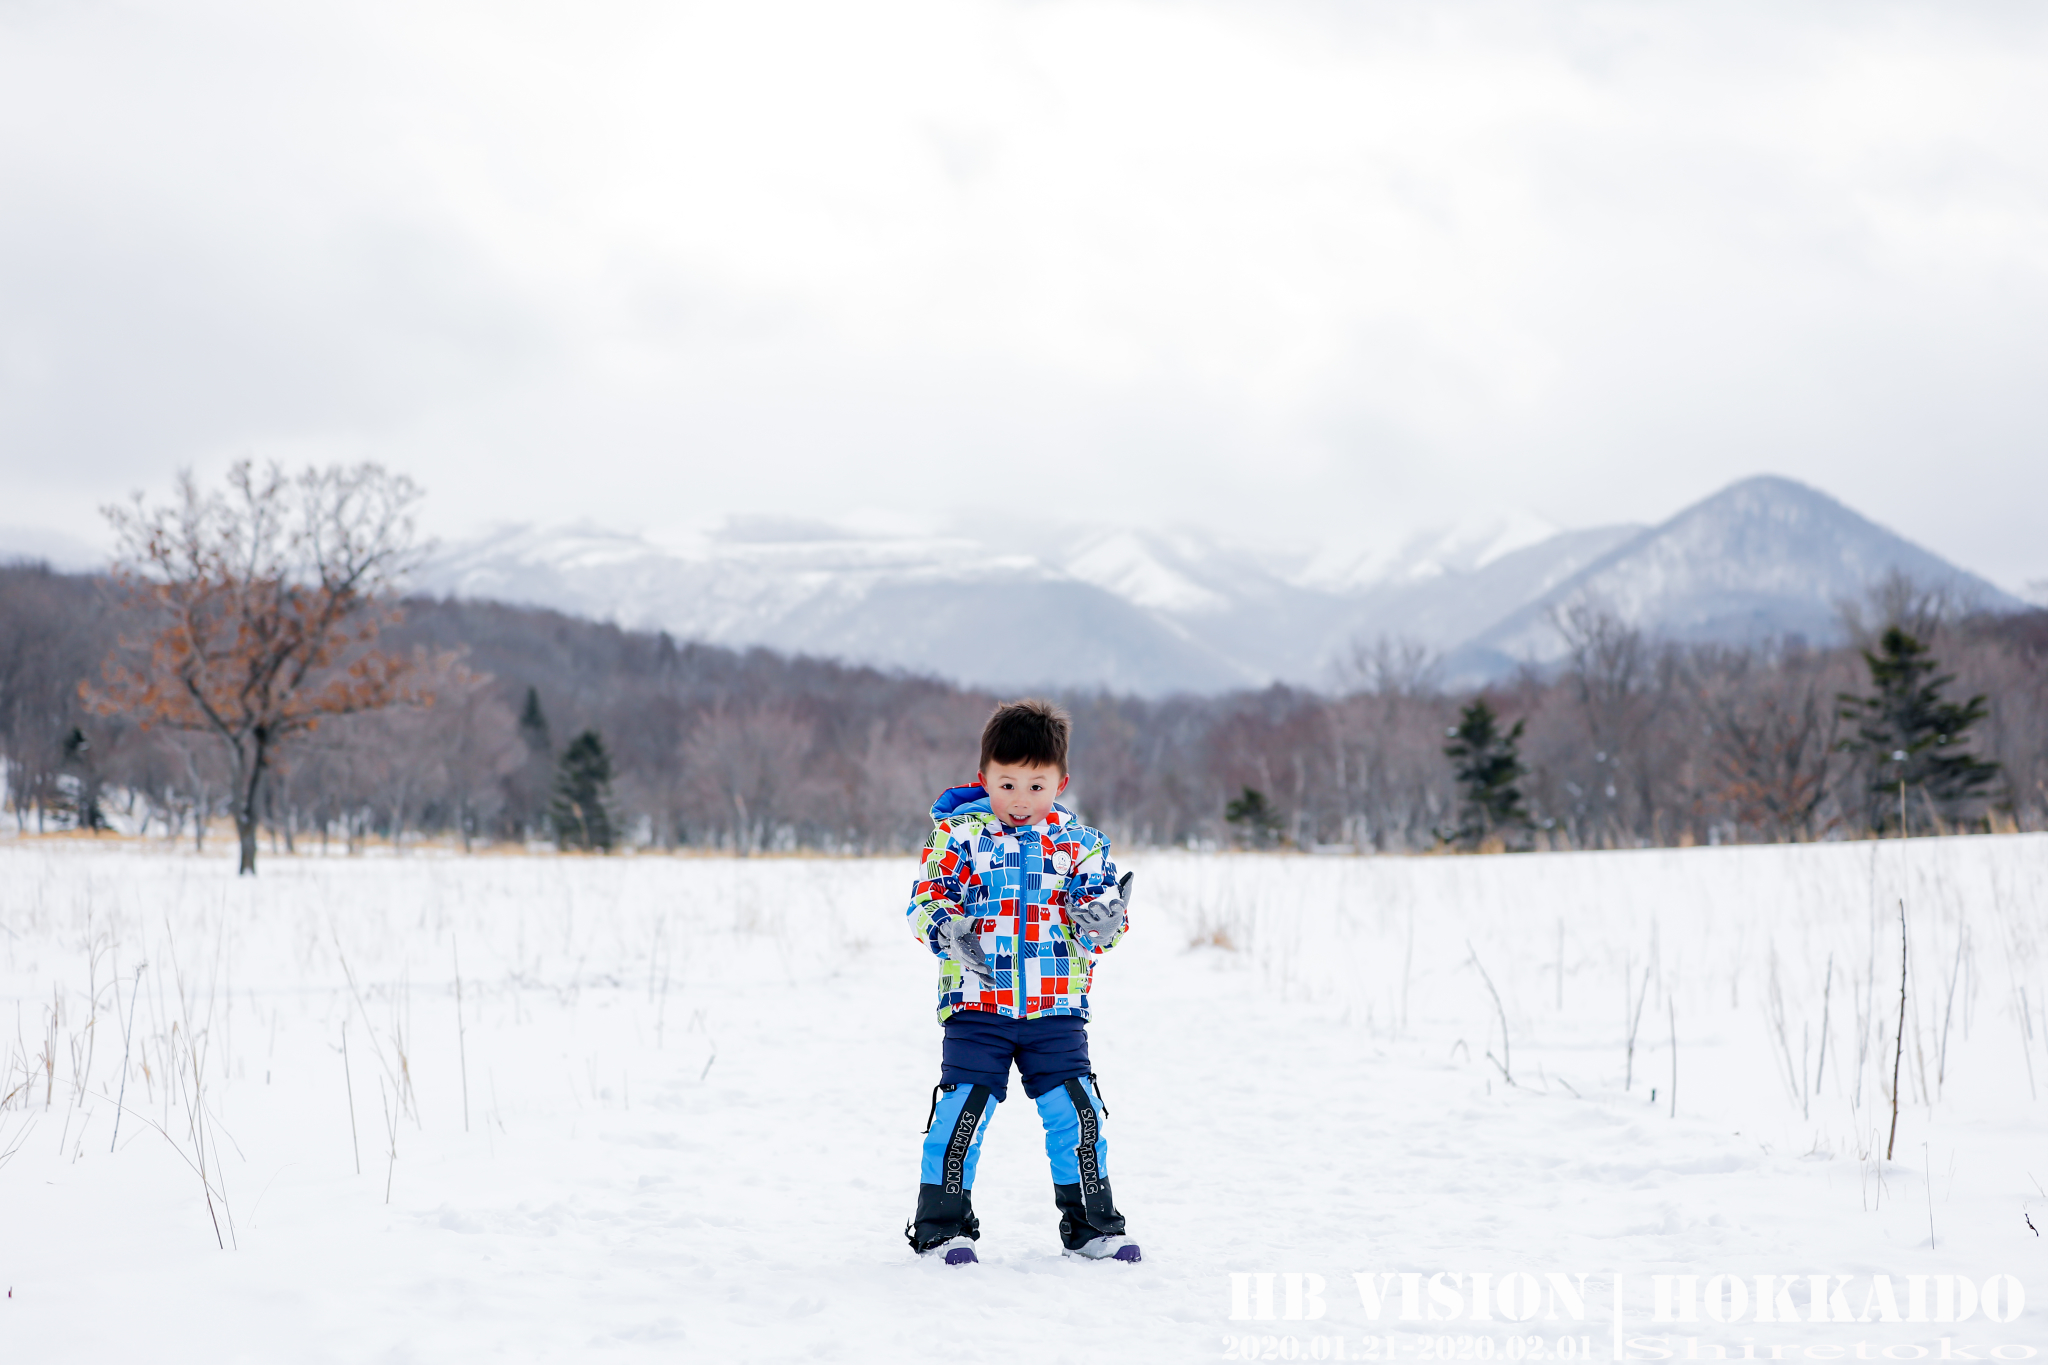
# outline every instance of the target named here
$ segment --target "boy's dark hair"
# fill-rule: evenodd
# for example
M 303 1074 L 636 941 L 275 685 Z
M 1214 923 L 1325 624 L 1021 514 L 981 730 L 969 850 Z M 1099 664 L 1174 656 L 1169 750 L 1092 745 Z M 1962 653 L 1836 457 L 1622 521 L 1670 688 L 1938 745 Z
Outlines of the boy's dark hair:
M 1067 774 L 1067 753 L 1071 722 L 1067 713 L 1054 703 L 1036 698 L 999 704 L 987 722 L 982 733 L 979 771 L 986 772 L 992 763 L 1056 767 L 1063 776 Z

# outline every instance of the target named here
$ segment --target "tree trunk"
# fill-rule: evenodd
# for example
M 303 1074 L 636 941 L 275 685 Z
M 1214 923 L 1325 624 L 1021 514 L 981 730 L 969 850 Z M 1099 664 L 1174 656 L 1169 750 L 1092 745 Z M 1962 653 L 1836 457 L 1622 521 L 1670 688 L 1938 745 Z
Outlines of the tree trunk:
M 235 819 L 239 844 L 238 875 L 254 875 L 256 871 L 257 847 L 257 828 L 253 819 L 249 817 L 243 809 L 238 808 Z
M 239 844 L 238 875 L 255 875 L 259 826 L 259 802 L 267 759 L 267 737 L 260 728 L 251 738 L 246 749 L 237 748 L 247 755 L 247 773 L 238 783 L 238 790 L 235 795 L 234 816 Z

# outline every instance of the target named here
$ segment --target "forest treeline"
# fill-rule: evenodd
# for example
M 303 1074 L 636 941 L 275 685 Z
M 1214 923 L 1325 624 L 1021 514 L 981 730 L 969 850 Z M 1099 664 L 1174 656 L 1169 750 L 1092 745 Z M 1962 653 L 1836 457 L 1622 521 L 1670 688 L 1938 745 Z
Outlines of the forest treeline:
M 979 729 L 996 696 L 930 679 L 761 650 L 731 650 L 500 603 L 413 598 L 380 644 L 414 658 L 432 701 L 334 717 L 281 750 L 261 797 L 265 835 L 277 846 L 450 835 L 463 841 L 564 840 L 564 792 L 583 782 L 579 819 L 601 818 L 606 843 L 741 851 L 904 849 L 923 839 L 934 794 L 972 775 Z M 2048 828 L 2048 612 L 1975 618 L 1899 585 L 1850 616 L 1853 644 L 1821 649 L 1790 640 L 1753 648 L 1664 645 L 1593 611 L 1558 621 L 1572 647 L 1562 665 L 1486 688 L 1483 698 L 1514 741 L 1518 826 L 1500 831 L 1505 847 L 1613 847 L 1853 836 L 1875 829 Z M 1361 649 L 1332 693 L 1281 686 L 1229 695 L 1151 700 L 1095 693 L 1062 695 L 1076 722 L 1069 803 L 1118 838 L 1143 844 L 1347 845 L 1380 852 L 1431 848 L 1462 825 L 1461 791 L 1447 746 L 1480 694 L 1443 689 L 1423 651 L 1383 643 Z M 115 823 L 166 838 L 197 838 L 229 802 L 231 775 L 215 738 L 99 712 L 80 693 L 142 625 L 106 579 L 0 566 L 0 743 L 9 818 L 22 830 Z M 1869 659 L 1886 623 L 1914 633 L 1955 716 L 1981 694 L 1965 743 L 1984 778 L 1959 795 L 1903 782 L 1894 802 L 1885 765 L 1842 700 L 1872 693 Z

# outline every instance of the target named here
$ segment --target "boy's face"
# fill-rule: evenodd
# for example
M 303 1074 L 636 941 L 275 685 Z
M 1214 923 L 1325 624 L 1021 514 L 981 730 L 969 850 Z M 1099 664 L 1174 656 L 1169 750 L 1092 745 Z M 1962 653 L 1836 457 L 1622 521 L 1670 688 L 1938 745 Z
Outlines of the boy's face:
M 1056 766 L 992 763 L 985 772 L 977 774 L 978 783 L 988 792 L 993 813 L 1007 824 L 1022 826 L 1035 824 L 1044 819 L 1069 780 Z

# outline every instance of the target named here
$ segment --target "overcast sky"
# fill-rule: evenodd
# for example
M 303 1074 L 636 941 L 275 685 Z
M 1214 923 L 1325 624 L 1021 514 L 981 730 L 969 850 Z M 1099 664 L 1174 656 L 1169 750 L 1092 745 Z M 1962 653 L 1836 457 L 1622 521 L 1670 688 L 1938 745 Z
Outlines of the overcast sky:
M 1236 529 L 1265 540 L 1381 537 L 1509 505 L 1567 526 L 1655 519 L 1752 472 L 1795 476 L 2012 589 L 2048 574 L 2048 11 L 2030 4 L 1172 3 L 608 3 L 0 0 L 0 521 L 99 538 L 98 504 L 234 458 L 381 459 L 427 484 L 431 529 L 455 537 L 488 522 L 581 519 L 649 531 L 742 513 L 1002 526 L 1043 514 Z

